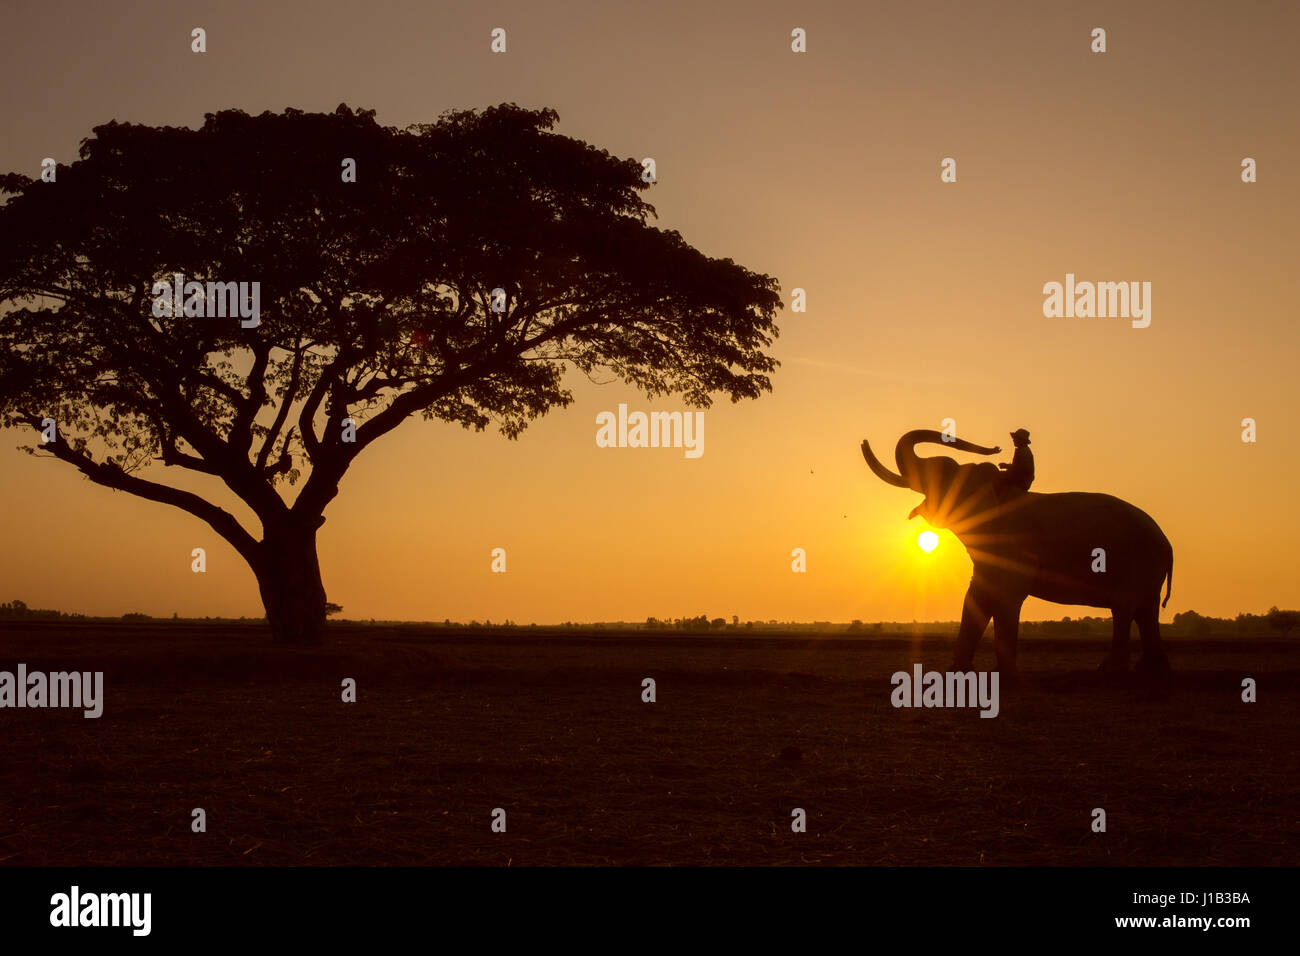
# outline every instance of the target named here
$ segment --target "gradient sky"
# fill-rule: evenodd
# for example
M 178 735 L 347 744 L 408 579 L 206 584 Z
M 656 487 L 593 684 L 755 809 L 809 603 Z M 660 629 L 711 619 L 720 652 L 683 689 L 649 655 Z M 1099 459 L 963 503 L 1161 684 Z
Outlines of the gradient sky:
M 971 564 L 951 534 L 927 557 L 914 544 L 925 524 L 904 519 L 919 497 L 875 480 L 857 451 L 861 438 L 888 452 L 903 431 L 955 418 L 961 437 L 1010 449 L 1009 430 L 1032 430 L 1039 491 L 1103 490 L 1148 510 L 1173 542 L 1176 574 L 1169 609 L 1223 615 L 1300 605 L 1295 537 L 1299 531 L 1295 291 L 1300 158 L 1300 6 L 1289 3 L 929 3 L 374 3 L 8 3 L 0 46 L 0 169 L 36 174 L 44 155 L 69 163 L 93 126 L 112 120 L 198 127 L 206 111 L 367 107 L 387 126 L 433 121 L 442 110 L 509 102 L 559 110 L 558 130 L 624 156 L 656 158 L 659 181 L 647 194 L 660 220 L 707 254 L 733 259 L 808 294 L 808 312 L 781 311 L 773 394 L 706 412 L 705 454 L 595 447 L 597 412 L 683 406 L 575 377 L 575 404 L 535 422 L 518 441 L 415 419 L 364 453 L 350 472 L 319 536 L 326 592 L 351 617 L 556 622 L 695 615 L 792 620 L 955 620 Z M 91 614 L 261 615 L 253 573 L 196 517 L 85 482 L 68 464 L 21 455 L 13 432 L 0 435 L 0 599 Z M 1138 331 L 1121 319 L 1044 319 L 1042 286 L 1070 272 L 1080 279 L 1152 282 L 1152 326 Z M 1030 599 L 1026 619 L 1081 612 Z M 507 28 L 509 53 L 489 53 L 489 30 Z M 491 548 L 507 548 L 508 574 L 489 573 Z M 1107 28 L 1109 53 L 1089 53 L 1090 30 Z M 191 548 L 208 548 L 208 573 L 190 572 Z M 191 27 L 207 29 L 208 53 L 190 53 Z M 808 30 L 808 54 L 789 52 L 793 27 Z M 957 159 L 958 183 L 939 182 L 939 161 Z M 1244 156 L 1259 161 L 1258 183 L 1239 181 Z M 808 573 L 790 572 L 791 548 L 807 549 Z M 1242 443 L 1240 421 L 1258 420 L 1259 443 Z

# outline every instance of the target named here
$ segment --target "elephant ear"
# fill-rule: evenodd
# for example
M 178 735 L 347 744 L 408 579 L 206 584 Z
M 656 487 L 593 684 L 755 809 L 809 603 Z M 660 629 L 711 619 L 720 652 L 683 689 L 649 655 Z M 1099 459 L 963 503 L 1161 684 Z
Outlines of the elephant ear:
M 986 493 L 992 497 L 993 507 L 998 508 L 1005 502 L 1007 496 L 1003 490 L 1000 472 L 996 464 L 986 462 L 963 464 L 963 486 L 961 494 L 968 502 Z
M 997 501 L 1001 504 L 1001 488 L 1003 484 L 1001 480 L 1002 473 L 994 463 L 984 462 L 973 465 L 976 470 L 975 476 L 977 483 L 989 488 Z

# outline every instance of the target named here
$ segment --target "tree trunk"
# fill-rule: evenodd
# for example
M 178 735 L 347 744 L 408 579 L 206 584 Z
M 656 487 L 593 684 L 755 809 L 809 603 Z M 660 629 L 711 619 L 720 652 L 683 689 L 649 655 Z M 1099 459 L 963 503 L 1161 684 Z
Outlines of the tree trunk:
M 326 597 L 322 582 L 316 547 L 316 527 L 305 528 L 295 522 L 266 528 L 264 539 L 259 545 L 259 558 L 254 568 L 275 644 L 318 645 L 323 644 Z

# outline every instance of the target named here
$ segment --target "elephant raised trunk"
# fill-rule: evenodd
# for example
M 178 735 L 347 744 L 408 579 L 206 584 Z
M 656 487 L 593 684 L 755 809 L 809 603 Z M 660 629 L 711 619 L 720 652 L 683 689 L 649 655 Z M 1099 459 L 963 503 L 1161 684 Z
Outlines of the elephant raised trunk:
M 905 433 L 896 444 L 895 458 L 900 474 L 900 482 L 889 481 L 925 494 L 931 490 L 926 479 L 933 466 L 926 464 L 932 460 L 922 458 L 915 453 L 915 445 L 926 442 L 942 444 L 945 448 L 985 455 L 997 454 L 1001 448 L 981 446 L 956 437 L 946 441 L 943 433 L 932 429 L 917 429 Z
M 864 439 L 861 444 L 862 453 L 869 467 L 876 476 L 890 485 L 902 488 L 909 488 L 908 482 L 902 477 L 892 471 L 879 461 L 870 447 L 869 442 Z

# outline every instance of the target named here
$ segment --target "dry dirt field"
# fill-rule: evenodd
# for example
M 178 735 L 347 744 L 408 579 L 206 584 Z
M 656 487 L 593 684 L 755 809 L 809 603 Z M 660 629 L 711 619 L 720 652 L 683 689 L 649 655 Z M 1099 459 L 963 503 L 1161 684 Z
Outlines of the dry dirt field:
M 103 670 L 106 704 L 97 721 L 67 710 L 0 709 L 0 863 L 8 865 L 1086 865 L 1294 865 L 1300 861 L 1300 803 L 1296 761 L 1300 682 L 1295 641 L 1168 640 L 1174 678 L 1165 699 L 1152 700 L 1134 683 L 1104 683 L 1096 670 L 1107 641 L 1022 637 L 1019 657 L 1028 684 L 1014 696 L 1004 691 L 997 719 L 980 719 L 976 710 L 894 709 L 889 676 L 916 661 L 942 671 L 949 657 L 948 638 L 696 636 L 661 632 L 464 631 L 398 626 L 334 624 L 323 650 L 277 650 L 255 625 L 12 623 L 0 626 L 0 670 Z M 1240 702 L 1241 677 L 1259 681 L 1259 703 Z M 358 703 L 341 703 L 341 680 L 357 679 Z M 807 810 L 807 833 L 791 833 L 791 809 Z M 190 832 L 191 809 L 207 811 L 207 833 Z M 657 703 L 640 701 L 644 677 L 657 680 Z M 492 810 L 507 810 L 507 832 L 490 832 Z M 1090 832 L 1095 807 L 1107 812 L 1107 833 Z M 993 664 L 986 637 L 979 666 Z

